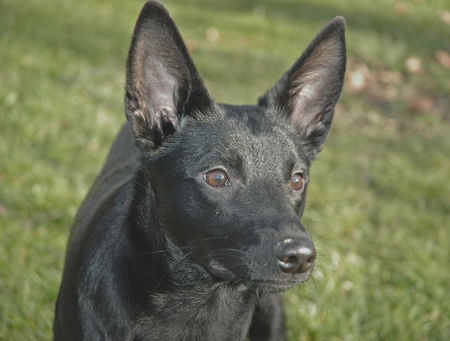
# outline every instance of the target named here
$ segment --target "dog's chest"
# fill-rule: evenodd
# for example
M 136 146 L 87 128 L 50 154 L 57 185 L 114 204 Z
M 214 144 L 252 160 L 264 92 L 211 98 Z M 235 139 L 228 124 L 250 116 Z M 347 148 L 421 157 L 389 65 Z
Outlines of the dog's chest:
M 184 290 L 171 294 L 159 294 L 154 296 L 152 300 L 153 305 L 152 310 L 147 316 L 139 322 L 138 335 L 143 336 L 151 340 L 155 337 L 171 340 L 209 340 L 214 341 L 237 340 L 244 340 L 248 331 L 255 305 L 255 295 L 242 293 L 234 289 L 224 288 L 214 288 L 212 289 L 198 289 Z

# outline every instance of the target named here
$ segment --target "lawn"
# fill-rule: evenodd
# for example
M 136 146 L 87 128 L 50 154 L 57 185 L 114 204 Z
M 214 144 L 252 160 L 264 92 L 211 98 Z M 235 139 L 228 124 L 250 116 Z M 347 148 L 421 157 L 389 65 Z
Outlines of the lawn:
M 242 1 L 185 0 L 163 2 L 169 8 L 210 91 L 219 102 L 252 103 L 270 87 L 294 61 L 324 24 L 337 14 L 347 19 L 348 76 L 333 130 L 319 158 L 313 166 L 308 202 L 303 222 L 313 236 L 318 248 L 318 263 L 311 280 L 285 294 L 290 340 L 450 340 L 450 233 L 450 109 L 450 6 L 447 0 L 311 1 L 278 0 Z M 124 118 L 123 106 L 124 66 L 133 26 L 143 1 L 95 0 L 0 0 L 0 215 L 0 340 L 47 340 L 51 338 L 54 305 L 61 275 L 66 242 L 70 226 L 78 207 L 100 168 L 110 145 Z

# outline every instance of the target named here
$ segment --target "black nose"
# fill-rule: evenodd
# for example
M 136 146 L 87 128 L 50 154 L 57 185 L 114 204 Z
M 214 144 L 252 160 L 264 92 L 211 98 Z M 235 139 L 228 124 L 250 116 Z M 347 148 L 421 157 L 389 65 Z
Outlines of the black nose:
M 286 273 L 305 273 L 313 267 L 316 256 L 316 252 L 311 240 L 303 239 L 294 239 L 288 238 L 277 243 L 274 248 L 274 252 L 281 270 Z

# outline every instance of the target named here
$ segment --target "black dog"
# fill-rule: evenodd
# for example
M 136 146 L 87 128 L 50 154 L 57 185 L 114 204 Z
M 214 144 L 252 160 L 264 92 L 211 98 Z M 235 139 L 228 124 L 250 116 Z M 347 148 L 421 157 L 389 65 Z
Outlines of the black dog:
M 115 142 L 104 166 L 78 213 L 70 237 L 62 282 L 57 303 L 54 330 L 54 340 L 242 340 L 249 336 L 251 340 L 283 340 L 285 336 L 281 297 L 278 293 L 308 279 L 313 268 L 315 251 L 312 241 L 300 221 L 304 207 L 310 167 L 330 129 L 335 105 L 341 93 L 346 64 L 345 27 L 343 18 L 335 18 L 321 31 L 294 65 L 259 101 L 258 105 L 236 106 L 215 103 L 206 90 L 177 29 L 166 10 L 158 2 L 147 2 L 136 24 L 127 62 L 126 113 L 128 120 Z

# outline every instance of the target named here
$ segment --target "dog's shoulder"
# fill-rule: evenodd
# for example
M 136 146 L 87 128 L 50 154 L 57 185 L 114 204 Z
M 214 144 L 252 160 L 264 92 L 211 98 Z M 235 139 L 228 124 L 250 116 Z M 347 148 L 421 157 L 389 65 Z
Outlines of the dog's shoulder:
M 125 124 L 120 131 L 112 147 L 101 171 L 97 177 L 78 211 L 73 225 L 71 231 L 71 243 L 83 238 L 93 225 L 108 226 L 119 226 L 118 220 L 122 219 L 116 212 L 127 212 L 126 208 L 131 205 L 132 192 L 136 190 L 135 181 L 136 175 L 140 168 L 140 154 L 135 146 L 131 129 L 128 124 Z M 109 220 L 114 216 L 115 224 L 106 224 L 98 223 L 98 220 Z

